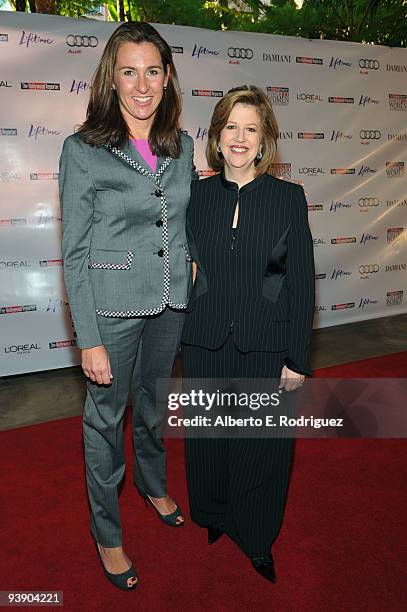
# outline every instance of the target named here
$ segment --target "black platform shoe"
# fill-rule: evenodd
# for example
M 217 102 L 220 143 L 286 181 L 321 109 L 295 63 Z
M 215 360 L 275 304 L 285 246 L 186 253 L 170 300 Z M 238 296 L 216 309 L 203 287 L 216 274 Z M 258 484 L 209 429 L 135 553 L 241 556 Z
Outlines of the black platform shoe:
M 266 579 L 273 583 L 277 582 L 276 581 L 276 576 L 274 566 L 274 561 L 271 554 L 263 557 L 256 558 L 252 558 L 252 564 L 255 570 L 262 576 Z
M 213 526 L 209 526 L 207 529 L 208 535 L 208 544 L 212 544 L 219 540 L 221 536 L 225 533 L 224 531 L 218 528 Z

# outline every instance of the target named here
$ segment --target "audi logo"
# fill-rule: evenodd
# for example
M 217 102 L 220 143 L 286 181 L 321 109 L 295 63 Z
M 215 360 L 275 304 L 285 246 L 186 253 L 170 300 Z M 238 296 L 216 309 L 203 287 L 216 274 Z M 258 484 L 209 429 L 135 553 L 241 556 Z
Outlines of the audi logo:
M 69 34 L 66 39 L 66 44 L 70 47 L 90 47 L 95 48 L 98 44 L 98 38 L 94 36 L 89 36 L 75 35 Z
M 378 70 L 380 66 L 380 62 L 378 60 L 368 59 L 360 59 L 359 62 L 359 67 L 363 69 L 365 69 Z
M 252 59 L 253 57 L 253 50 L 251 49 L 237 48 L 229 47 L 227 51 L 228 57 L 238 59 Z
M 368 197 L 366 198 L 359 198 L 358 203 L 360 207 L 367 207 L 378 206 L 379 204 L 379 199 L 374 197 Z
M 373 140 L 382 138 L 381 137 L 381 132 L 378 130 L 361 130 L 360 133 L 360 138 L 363 139 L 368 139 Z
M 375 273 L 379 271 L 379 265 L 375 264 L 369 264 L 367 265 L 360 265 L 359 268 L 359 272 L 360 274 Z

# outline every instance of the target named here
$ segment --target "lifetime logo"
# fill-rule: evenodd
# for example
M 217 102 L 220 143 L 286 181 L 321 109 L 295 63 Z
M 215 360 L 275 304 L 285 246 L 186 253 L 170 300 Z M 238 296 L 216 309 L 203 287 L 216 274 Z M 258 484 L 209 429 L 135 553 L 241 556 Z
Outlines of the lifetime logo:
M 70 47 L 78 47 L 89 48 L 89 47 L 93 48 L 97 47 L 99 42 L 97 36 L 77 35 L 69 34 L 66 38 L 66 44 Z
M 352 272 L 350 271 L 346 271 L 342 269 L 334 269 L 332 273 L 331 278 L 332 280 L 336 280 L 344 276 L 351 276 Z
M 252 59 L 254 54 L 252 49 L 248 48 L 239 48 L 229 47 L 227 51 L 228 56 L 229 58 L 238 59 Z
M 217 50 L 208 48 L 203 46 L 199 46 L 195 44 L 192 53 L 192 57 L 197 57 L 195 58 L 199 59 L 201 55 L 210 56 L 215 56 L 219 55 L 220 52 Z
M 360 274 L 364 275 L 365 274 L 370 274 L 379 272 L 379 268 L 380 269 L 378 264 L 362 264 L 364 265 L 360 265 L 358 269 Z
M 377 304 L 378 302 L 377 300 L 367 297 L 363 297 L 362 299 L 361 297 L 359 304 L 359 308 L 363 309 L 367 306 L 371 304 Z
M 364 245 L 371 240 L 378 240 L 378 236 L 370 233 L 362 233 L 362 235 L 360 239 L 360 244 L 362 244 Z

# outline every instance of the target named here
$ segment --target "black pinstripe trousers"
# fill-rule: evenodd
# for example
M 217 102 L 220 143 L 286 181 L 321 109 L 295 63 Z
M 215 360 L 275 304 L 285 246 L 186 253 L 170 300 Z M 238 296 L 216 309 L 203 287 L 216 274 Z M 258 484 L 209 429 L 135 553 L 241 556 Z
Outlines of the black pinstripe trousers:
M 221 528 L 232 538 L 249 557 L 260 557 L 268 553 L 281 528 L 290 475 L 294 442 L 292 438 L 259 438 L 249 438 L 185 439 L 186 465 L 191 518 L 201 527 L 214 526 Z M 250 351 L 243 354 L 236 346 L 230 334 L 224 345 L 217 350 L 182 344 L 182 373 L 184 378 L 279 378 L 283 364 L 284 353 Z

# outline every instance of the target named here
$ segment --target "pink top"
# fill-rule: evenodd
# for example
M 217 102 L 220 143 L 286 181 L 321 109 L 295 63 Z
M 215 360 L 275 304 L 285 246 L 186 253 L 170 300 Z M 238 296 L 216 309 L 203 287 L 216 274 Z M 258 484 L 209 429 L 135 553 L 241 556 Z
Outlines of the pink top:
M 153 154 L 151 150 L 149 145 L 148 140 L 131 139 L 132 144 L 133 144 L 138 152 L 143 158 L 153 171 L 156 172 L 157 164 L 157 156 Z

